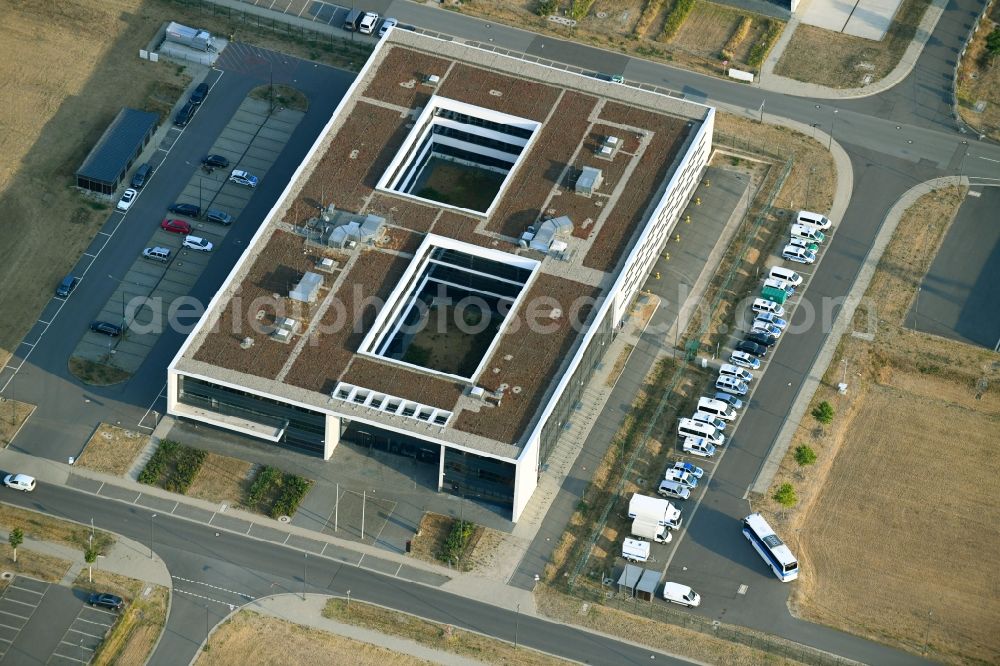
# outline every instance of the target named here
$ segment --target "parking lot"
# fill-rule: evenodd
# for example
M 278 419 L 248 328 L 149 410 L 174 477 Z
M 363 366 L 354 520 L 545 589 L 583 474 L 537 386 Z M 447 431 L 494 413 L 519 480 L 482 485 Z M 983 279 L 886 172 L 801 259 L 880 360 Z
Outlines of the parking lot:
M 116 613 L 85 605 L 83 592 L 23 576 L 16 576 L 0 597 L 0 663 L 11 664 L 39 663 L 72 665 L 89 663 L 95 651 L 116 619 Z
M 192 326 L 200 314 L 200 308 L 185 299 L 232 228 L 239 224 L 256 226 L 261 220 L 240 219 L 255 190 L 228 180 L 232 169 L 246 170 L 263 181 L 305 113 L 283 109 L 270 110 L 268 102 L 247 97 L 212 145 L 205 150 L 205 154 L 221 155 L 229 161 L 229 168 L 195 168 L 176 201 L 164 202 L 163 216 L 156 219 L 125 219 L 129 225 L 152 229 L 147 248 L 163 247 L 170 252 L 169 260 L 161 262 L 137 256 L 123 278 L 107 277 L 119 284 L 94 319 L 115 324 L 125 323 L 125 335 L 115 338 L 90 331 L 84 333 L 72 356 L 106 363 L 112 356 L 115 366 L 133 374 L 138 369 L 167 325 Z M 164 219 L 181 220 L 191 226 L 191 235 L 207 240 L 214 247 L 208 252 L 182 247 L 186 234 L 167 232 L 157 225 Z M 172 203 L 194 204 L 203 215 L 197 218 L 170 213 L 165 209 Z M 204 216 L 207 210 L 217 210 L 231 215 L 235 221 L 229 226 L 207 221 Z M 205 155 L 196 155 L 185 163 L 194 167 Z

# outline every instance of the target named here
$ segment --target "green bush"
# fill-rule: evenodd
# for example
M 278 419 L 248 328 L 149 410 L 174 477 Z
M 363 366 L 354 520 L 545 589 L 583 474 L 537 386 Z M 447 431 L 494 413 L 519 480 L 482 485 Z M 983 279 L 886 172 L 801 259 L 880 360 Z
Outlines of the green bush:
M 451 530 L 445 542 L 439 555 L 439 559 L 446 562 L 452 563 L 460 561 L 465 552 L 471 538 L 475 531 L 475 524 L 467 521 L 463 521 L 459 520 L 454 522 Z
M 258 471 L 248 491 L 246 502 L 247 506 L 253 509 L 258 508 L 261 503 L 268 494 L 273 486 L 278 483 L 281 476 L 281 472 L 275 468 L 268 466 L 263 466 Z
M 671 9 L 667 16 L 660 39 L 664 41 L 668 41 L 676 35 L 694 6 L 694 0 L 677 0 L 675 4 Z
M 559 4 L 559 0 L 541 0 L 536 4 L 535 13 L 540 16 L 547 17 L 556 14 Z
M 157 484 L 165 471 L 169 462 L 174 456 L 180 445 L 176 442 L 169 440 L 162 440 L 160 444 L 139 475 L 138 481 L 145 484 L 152 485 Z
M 569 13 L 570 18 L 577 20 L 580 20 L 586 17 L 595 1 L 596 0 L 573 0 Z
M 817 456 L 813 449 L 807 445 L 800 445 L 796 447 L 794 456 L 797 463 L 802 466 L 812 464 L 816 461 Z
M 775 500 L 785 507 L 790 507 L 797 503 L 798 499 L 793 486 L 789 483 L 783 483 L 778 489 L 773 496 Z
M 292 474 L 285 474 L 281 482 L 281 492 L 277 499 L 272 506 L 269 514 L 273 519 L 285 515 L 292 517 L 311 485 L 310 481 L 302 477 Z
M 985 42 L 985 48 L 986 52 L 991 58 L 1000 55 L 1000 27 L 995 27 L 987 36 Z
M 767 24 L 767 29 L 759 41 L 750 50 L 747 60 L 747 64 L 753 68 L 757 68 L 761 66 L 781 32 L 783 27 L 782 23 L 775 21 L 769 20 Z
M 835 414 L 833 407 L 829 402 L 823 401 L 812 410 L 811 415 L 824 425 L 831 423 Z
M 163 485 L 166 490 L 185 494 L 202 466 L 207 455 L 205 451 L 183 446 L 176 452 L 174 468 L 168 476 Z

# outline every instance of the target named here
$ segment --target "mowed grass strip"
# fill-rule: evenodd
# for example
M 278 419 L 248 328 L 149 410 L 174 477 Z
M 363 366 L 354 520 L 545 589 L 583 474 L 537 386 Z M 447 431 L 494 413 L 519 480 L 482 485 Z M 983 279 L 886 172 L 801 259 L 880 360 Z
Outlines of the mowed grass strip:
M 17 528 L 23 529 L 24 537 L 37 540 L 57 542 L 75 548 L 86 548 L 91 542 L 91 531 L 89 527 L 54 518 L 44 514 L 0 503 L 0 527 L 8 531 Z M 104 554 L 115 542 L 115 537 L 111 534 L 97 529 L 94 533 L 93 543 Z
M 88 442 L 75 464 L 93 470 L 119 476 L 125 474 L 131 467 L 136 457 L 148 444 L 150 437 L 144 434 L 128 430 L 115 425 L 101 423 Z
M 248 484 L 248 477 L 252 464 L 247 461 L 212 453 L 208 453 L 199 471 L 187 491 L 188 496 L 199 498 L 214 502 L 227 502 L 231 504 L 242 504 L 246 495 Z

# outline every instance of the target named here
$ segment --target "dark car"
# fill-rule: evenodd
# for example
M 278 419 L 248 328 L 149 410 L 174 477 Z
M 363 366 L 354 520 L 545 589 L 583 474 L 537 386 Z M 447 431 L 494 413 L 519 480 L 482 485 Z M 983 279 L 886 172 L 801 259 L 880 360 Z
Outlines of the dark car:
M 213 168 L 228 168 L 230 163 L 228 159 L 223 156 L 215 154 L 211 154 L 202 159 L 203 165 Z
M 145 185 L 152 173 L 152 167 L 147 163 L 143 163 L 136 171 L 131 181 L 131 187 L 135 189 L 140 189 Z
M 190 96 L 189 98 L 189 102 L 194 105 L 200 105 L 204 100 L 206 98 L 209 91 L 209 85 L 204 82 L 197 86 Z
M 102 321 L 93 321 L 90 325 L 90 330 L 96 332 L 113 337 L 119 337 L 122 333 L 122 327 L 118 325 Z
M 71 275 L 64 278 L 56 289 L 56 295 L 64 298 L 69 296 L 75 288 L 80 279 Z
M 169 212 L 195 218 L 199 217 L 201 210 L 199 206 L 189 203 L 175 203 L 168 208 Z
M 92 606 L 99 606 L 114 610 L 120 610 L 124 604 L 124 600 L 120 597 L 109 593 L 95 593 L 88 596 L 88 603 Z
M 743 340 L 736 345 L 735 349 L 738 351 L 744 352 L 760 358 L 766 357 L 767 347 L 765 346 L 749 340 Z
M 761 332 L 752 332 L 746 335 L 745 340 L 757 344 L 767 347 L 771 347 L 776 343 L 777 339 L 775 336 Z
M 192 230 L 192 226 L 188 223 L 182 220 L 172 219 L 164 219 L 161 223 L 160 228 L 168 232 L 177 233 L 190 234 Z
M 181 127 L 185 127 L 193 116 L 196 108 L 196 105 L 188 101 L 177 113 L 174 118 L 174 125 Z
M 206 213 L 206 220 L 211 222 L 228 226 L 233 223 L 233 216 L 226 212 L 216 209 L 209 209 Z

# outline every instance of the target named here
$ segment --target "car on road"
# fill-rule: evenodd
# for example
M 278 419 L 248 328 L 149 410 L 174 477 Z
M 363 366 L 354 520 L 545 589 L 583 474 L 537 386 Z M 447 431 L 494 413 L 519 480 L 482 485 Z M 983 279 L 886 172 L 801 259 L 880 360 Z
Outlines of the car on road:
M 211 168 L 228 168 L 230 162 L 226 157 L 216 154 L 210 154 L 202 159 L 202 164 Z
M 244 170 L 233 170 L 229 177 L 229 181 L 234 183 L 252 188 L 256 187 L 258 183 L 258 178 L 255 176 Z
M 703 469 L 691 463 L 683 461 L 677 461 L 672 468 L 685 472 L 698 479 L 702 478 L 704 471 Z
M 747 370 L 739 367 L 733 364 L 722 364 L 719 371 L 721 376 L 730 376 L 744 382 L 751 382 L 755 376 Z
M 781 328 L 775 325 L 754 320 L 751 330 L 752 332 L 770 335 L 776 338 L 780 337 L 782 332 Z
M 742 340 L 736 344 L 735 348 L 737 352 L 748 354 L 760 358 L 765 358 L 767 351 L 767 347 L 749 340 Z
M 810 250 L 802 247 L 798 247 L 793 244 L 787 244 L 782 251 L 782 257 L 787 260 L 804 264 L 811 264 L 815 262 L 816 258 L 816 254 L 814 250 Z
M 88 600 L 88 604 L 95 607 L 99 606 L 113 610 L 120 610 L 124 604 L 124 600 L 120 597 L 116 595 L 108 593 L 94 593 L 89 595 Z
M 25 474 L 9 474 L 4 477 L 3 482 L 6 487 L 25 492 L 31 492 L 35 490 L 37 484 L 34 478 Z
M 379 15 L 374 12 L 365 12 L 359 24 L 358 30 L 360 33 L 369 35 L 373 34 L 376 25 L 379 19 Z
M 64 278 L 57 287 L 55 291 L 56 296 L 65 298 L 69 296 L 79 282 L 79 278 L 69 275 Z
M 755 370 L 759 368 L 761 364 L 760 359 L 754 355 L 743 351 L 736 350 L 730 353 L 730 362 L 735 365 L 753 370 Z
M 677 482 L 669 480 L 664 480 L 660 482 L 657 492 L 659 496 L 672 499 L 685 500 L 689 498 L 691 492 L 689 488 Z
M 122 327 L 118 325 L 108 322 L 98 320 L 91 322 L 89 329 L 92 331 L 112 337 L 119 337 L 122 333 Z
M 187 235 L 182 243 L 183 247 L 199 251 L 210 252 L 213 248 L 213 244 L 209 241 L 200 237 Z
M 663 597 L 666 601 L 689 607 L 697 607 L 700 603 L 700 595 L 687 586 L 678 583 L 670 582 L 664 582 Z
M 786 320 L 773 313 L 758 313 L 754 320 L 754 325 L 758 322 L 764 323 L 775 326 L 781 329 L 785 329 L 788 323 Z
M 768 277 L 783 280 L 794 286 L 800 285 L 803 281 L 802 275 L 790 269 L 776 265 L 769 269 Z
M 185 127 L 190 121 L 194 114 L 196 109 L 196 105 L 189 101 L 184 104 L 178 111 L 175 116 L 173 122 L 176 127 Z
M 683 451 L 690 454 L 702 457 L 713 457 L 716 450 L 715 446 L 709 443 L 705 437 L 687 437 L 684 441 L 682 447 Z
M 206 98 L 209 91 L 209 85 L 205 82 L 201 82 L 195 89 L 189 97 L 189 102 L 194 105 L 200 105 L 204 100 Z
M 122 196 L 116 206 L 116 209 L 123 212 L 128 210 L 136 198 L 138 193 L 137 189 L 129 188 L 124 191 Z
M 201 212 L 200 206 L 189 203 L 175 203 L 168 208 L 169 212 L 194 218 L 199 217 Z
M 743 407 L 743 401 L 733 395 L 726 392 L 715 392 L 714 399 L 729 405 L 734 409 L 738 410 Z
M 387 33 L 389 29 L 394 27 L 398 25 L 397 19 L 388 17 L 384 19 L 384 20 L 378 32 L 378 37 L 381 38 Z
M 720 391 L 731 393 L 737 395 L 745 395 L 748 391 L 748 387 L 746 383 L 734 377 L 726 375 L 720 375 L 715 382 L 715 388 Z
M 228 226 L 233 223 L 233 216 L 226 212 L 216 209 L 208 209 L 205 214 L 205 218 L 207 221 Z
M 669 467 L 665 472 L 665 480 L 679 483 L 689 488 L 696 488 L 698 484 L 697 477 L 683 470 L 678 469 L 674 467 Z
M 166 218 L 162 221 L 159 228 L 172 233 L 178 233 L 189 234 L 192 230 L 192 226 L 187 222 L 182 220 Z
M 750 331 L 752 332 L 746 335 L 745 340 L 753 343 L 767 347 L 774 346 L 777 340 L 775 337 L 764 332 Z
M 620 83 L 624 83 L 624 79 L 622 75 L 603 73 L 599 72 L 594 74 L 594 77 L 600 80 L 609 82 Z

